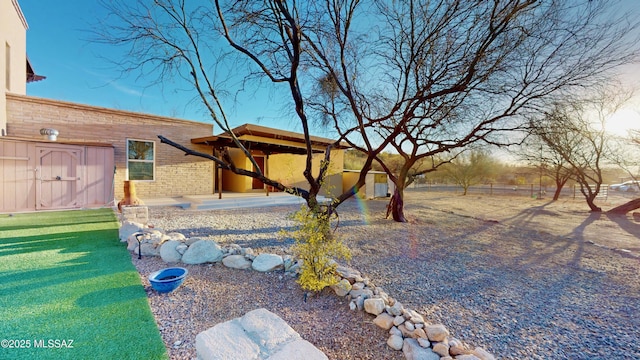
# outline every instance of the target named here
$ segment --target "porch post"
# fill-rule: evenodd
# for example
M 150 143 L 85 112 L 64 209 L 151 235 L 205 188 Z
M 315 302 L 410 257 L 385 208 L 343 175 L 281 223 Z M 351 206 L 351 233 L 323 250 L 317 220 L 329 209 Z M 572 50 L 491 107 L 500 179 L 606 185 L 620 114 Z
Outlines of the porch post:
M 223 183 L 222 176 L 222 169 L 220 165 L 216 163 L 215 164 L 216 168 L 215 169 L 217 177 L 218 187 L 218 195 L 219 199 L 222 199 L 222 187 Z M 221 151 L 222 150 L 218 149 L 218 154 L 216 155 L 219 155 Z
M 270 153 L 269 152 L 265 152 L 266 155 L 264 167 L 265 167 L 265 177 L 269 178 L 269 157 Z M 269 196 L 269 185 L 265 184 L 266 197 L 267 196 Z

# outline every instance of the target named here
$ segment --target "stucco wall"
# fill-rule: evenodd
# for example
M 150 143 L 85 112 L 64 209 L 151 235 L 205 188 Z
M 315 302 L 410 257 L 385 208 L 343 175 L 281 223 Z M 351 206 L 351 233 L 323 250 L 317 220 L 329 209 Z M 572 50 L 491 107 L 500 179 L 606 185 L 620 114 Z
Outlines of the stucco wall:
M 26 94 L 26 33 L 27 25 L 22 13 L 17 2 L 10 0 L 4 0 L 0 2 L 0 84 L 1 94 L 8 92 L 20 94 Z M 4 96 L 0 96 L 0 137 L 4 129 L 6 134 L 6 123 L 7 119 L 6 106 L 6 100 Z M 9 74 L 9 86 L 7 89 L 7 66 L 10 65 Z M 9 47 L 9 64 L 7 64 L 7 44 Z
M 211 153 L 211 147 L 190 144 L 190 138 L 212 135 L 213 125 L 170 118 L 110 109 L 7 93 L 7 131 L 10 136 L 41 139 L 39 130 L 44 127 L 53 128 L 59 131 L 59 140 L 109 143 L 114 145 L 116 170 L 115 181 L 115 197 L 120 200 L 123 196 L 123 184 L 126 174 L 126 139 L 131 138 L 156 142 L 156 181 L 136 181 L 137 195 L 142 198 L 213 194 L 213 161 L 192 156 L 186 156 L 180 151 L 160 142 L 156 135 L 162 135 L 174 141 L 204 153 Z
M 283 154 L 269 155 L 267 170 L 267 177 L 282 183 L 288 186 L 293 186 L 308 189 L 309 185 L 303 174 L 306 162 L 306 155 Z M 327 191 L 331 191 L 331 195 L 338 195 L 342 189 L 342 169 L 344 160 L 343 158 L 344 150 L 332 150 L 330 166 L 323 190 L 321 194 L 328 195 Z M 223 189 L 236 192 L 244 192 L 251 191 L 252 183 L 250 178 L 234 174 L 228 171 L 224 171 L 223 182 Z M 239 149 L 230 149 L 230 154 L 237 166 L 247 169 L 252 169 L 251 163 Z M 315 177 L 318 174 L 320 163 L 324 158 L 324 154 L 320 153 L 313 155 L 312 168 L 312 172 Z M 257 152 L 256 156 L 262 156 L 262 152 Z

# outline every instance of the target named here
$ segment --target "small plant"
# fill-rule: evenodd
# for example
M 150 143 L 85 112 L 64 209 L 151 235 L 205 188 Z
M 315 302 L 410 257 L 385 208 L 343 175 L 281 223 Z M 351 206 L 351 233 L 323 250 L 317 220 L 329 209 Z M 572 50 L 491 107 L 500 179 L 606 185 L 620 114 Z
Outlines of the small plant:
M 335 260 L 340 259 L 350 260 L 351 256 L 349 249 L 331 229 L 330 216 L 327 212 L 319 209 L 313 210 L 306 206 L 302 206 L 300 210 L 294 213 L 292 217 L 299 225 L 298 229 L 288 233 L 296 242 L 292 249 L 295 255 L 302 260 L 301 272 L 298 282 L 304 290 L 319 292 L 327 286 L 335 285 L 338 281 L 336 273 L 337 264 Z

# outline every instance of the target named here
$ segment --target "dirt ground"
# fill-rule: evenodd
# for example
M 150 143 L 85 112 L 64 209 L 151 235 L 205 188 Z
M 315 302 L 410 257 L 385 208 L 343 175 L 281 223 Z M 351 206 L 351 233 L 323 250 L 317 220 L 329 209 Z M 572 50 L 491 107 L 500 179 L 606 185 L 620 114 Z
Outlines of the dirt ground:
M 633 194 L 617 193 L 610 193 L 608 197 L 598 199 L 595 203 L 603 209 L 603 213 L 591 213 L 584 199 L 578 196 L 576 198 L 570 197 L 552 201 L 551 195 L 541 199 L 520 196 L 490 195 L 463 195 L 446 192 L 430 192 L 422 190 L 409 190 L 406 203 L 408 209 L 424 207 L 443 211 L 487 221 L 493 221 L 512 226 L 545 232 L 550 234 L 593 243 L 603 247 L 640 257 L 640 223 L 634 220 L 633 212 L 626 215 L 617 215 L 607 214 L 606 211 L 633 199 Z M 410 196 L 415 193 L 420 196 Z M 411 212 L 407 215 L 411 218 Z
M 585 200 L 569 198 L 556 201 L 519 196 L 460 195 L 450 192 L 429 192 L 422 188 L 406 192 L 406 214 L 411 224 L 399 224 L 383 217 L 388 199 L 360 201 L 351 198 L 339 207 L 340 225 L 337 232 L 352 250 L 353 258 L 349 263 L 403 304 L 425 315 L 428 322 L 444 324 L 454 336 L 473 346 L 481 346 L 500 359 L 640 359 L 640 247 L 640 226 L 631 215 L 611 217 L 605 213 L 590 213 Z M 190 276 L 179 290 L 167 295 L 154 293 L 148 285 L 147 275 L 164 264 L 159 258 L 147 257 L 140 260 L 132 256 L 147 290 L 151 307 L 172 359 L 191 359 L 195 357 L 194 339 L 198 332 L 262 306 L 282 317 L 304 338 L 326 353 L 330 359 L 352 360 L 403 359 L 403 354 L 386 347 L 387 333 L 376 326 L 368 314 L 348 310 L 348 302 L 327 290 L 305 301 L 295 280 L 278 272 L 268 274 L 228 269 L 219 264 L 187 265 Z M 294 206 L 230 210 L 188 211 L 175 208 L 153 209 L 149 215 L 163 229 L 208 237 L 222 244 L 231 242 L 263 252 L 286 253 L 290 243 L 277 238 L 278 229 L 291 227 L 288 217 Z M 620 194 L 596 202 L 606 211 L 631 199 Z

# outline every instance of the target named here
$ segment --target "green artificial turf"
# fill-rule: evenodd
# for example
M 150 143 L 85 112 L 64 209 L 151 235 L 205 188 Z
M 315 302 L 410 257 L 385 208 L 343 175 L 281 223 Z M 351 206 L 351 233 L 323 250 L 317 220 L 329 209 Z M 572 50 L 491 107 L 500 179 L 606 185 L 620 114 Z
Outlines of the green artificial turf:
M 68 211 L 9 215 L 0 213 L 0 341 L 0 359 L 164 359 L 168 358 L 138 274 L 124 245 L 119 242 L 117 221 L 111 209 Z

